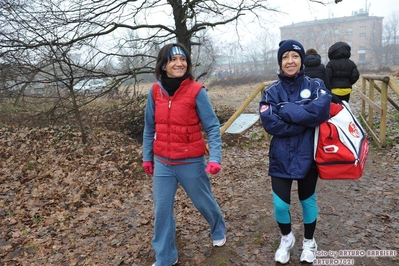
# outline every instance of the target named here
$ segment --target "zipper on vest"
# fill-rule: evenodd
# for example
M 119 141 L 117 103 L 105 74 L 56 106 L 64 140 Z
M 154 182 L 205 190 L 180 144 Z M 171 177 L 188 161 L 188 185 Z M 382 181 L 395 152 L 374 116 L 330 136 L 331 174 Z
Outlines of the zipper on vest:
M 171 108 L 171 105 L 172 101 L 170 99 L 169 101 L 168 108 Z

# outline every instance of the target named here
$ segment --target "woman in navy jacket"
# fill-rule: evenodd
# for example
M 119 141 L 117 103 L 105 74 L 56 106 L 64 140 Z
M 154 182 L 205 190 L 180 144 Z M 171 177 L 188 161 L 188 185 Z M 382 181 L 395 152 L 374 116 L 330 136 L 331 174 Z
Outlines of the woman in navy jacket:
M 293 180 L 297 180 L 298 186 L 298 193 L 303 209 L 304 232 L 303 249 L 300 259 L 303 262 L 313 262 L 317 248 L 316 242 L 313 237 L 316 225 L 318 210 L 316 199 L 316 185 L 318 177 L 317 169 L 313 157 L 314 128 L 329 118 L 331 96 L 326 90 L 325 84 L 318 79 L 313 79 L 304 75 L 303 65 L 305 54 L 303 46 L 295 40 L 286 40 L 279 43 L 278 62 L 280 67 L 279 80 L 275 82 L 265 89 L 259 108 L 259 112 L 264 129 L 272 136 L 269 153 L 269 176 L 271 176 L 275 217 L 282 235 L 280 245 L 275 255 L 275 261 L 285 264 L 290 260 L 290 251 L 295 243 L 295 238 L 291 230 L 291 220 L 289 211 L 291 187 Z

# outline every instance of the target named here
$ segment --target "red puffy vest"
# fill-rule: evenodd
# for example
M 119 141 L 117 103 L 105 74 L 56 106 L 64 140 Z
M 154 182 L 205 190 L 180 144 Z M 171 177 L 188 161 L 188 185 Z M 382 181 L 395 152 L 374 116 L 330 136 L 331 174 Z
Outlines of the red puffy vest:
M 154 154 L 171 159 L 182 159 L 199 157 L 204 155 L 206 148 L 205 141 L 202 136 L 202 129 L 199 118 L 196 111 L 196 97 L 203 86 L 204 85 L 186 78 L 181 84 L 179 88 L 173 96 L 169 97 L 161 87 L 155 82 L 152 87 L 153 91 L 153 97 L 155 105 L 155 137 L 153 147 Z

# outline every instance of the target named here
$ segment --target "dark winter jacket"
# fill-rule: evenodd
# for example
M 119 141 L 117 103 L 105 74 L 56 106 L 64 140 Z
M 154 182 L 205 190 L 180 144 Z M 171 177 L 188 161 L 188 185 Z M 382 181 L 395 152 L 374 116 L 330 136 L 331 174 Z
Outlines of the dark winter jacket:
M 305 75 L 306 75 L 313 78 L 318 78 L 324 81 L 325 85 L 327 89 L 331 90 L 328 78 L 326 71 L 325 65 L 321 63 L 321 58 L 319 54 L 307 54 L 306 57 L 304 64 L 305 66 Z
M 349 59 L 351 55 L 351 47 L 347 43 L 343 42 L 337 42 L 330 47 L 328 52 L 328 56 L 330 60 L 326 65 L 326 69 L 330 84 L 331 88 L 352 88 L 352 85 L 358 80 L 360 75 L 356 65 L 353 61 Z
M 269 154 L 269 176 L 282 178 L 299 179 L 304 178 L 311 168 L 315 166 L 313 157 L 314 135 L 314 128 L 329 118 L 331 95 L 325 91 L 325 87 L 319 79 L 313 79 L 305 76 L 303 70 L 294 77 L 294 79 L 279 74 L 279 80 L 275 82 L 265 89 L 262 99 L 259 105 L 259 112 L 264 129 L 273 136 L 271 140 Z

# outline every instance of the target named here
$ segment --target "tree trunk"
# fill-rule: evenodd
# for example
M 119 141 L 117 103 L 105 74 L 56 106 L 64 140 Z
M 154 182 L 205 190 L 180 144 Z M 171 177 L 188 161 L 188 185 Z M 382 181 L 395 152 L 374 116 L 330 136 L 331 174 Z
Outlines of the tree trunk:
M 173 9 L 173 13 L 175 24 L 176 29 L 175 30 L 175 34 L 178 42 L 184 45 L 187 49 L 190 54 L 191 54 L 191 44 L 190 40 L 191 38 L 191 34 L 187 27 L 186 21 L 187 11 L 187 4 L 183 5 L 181 0 L 168 0 L 171 5 Z

